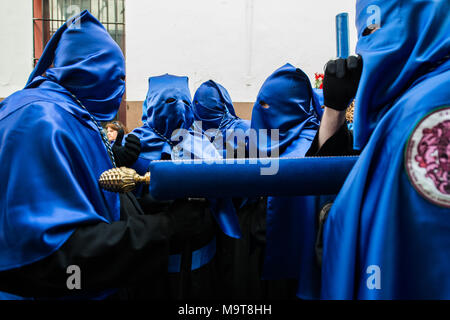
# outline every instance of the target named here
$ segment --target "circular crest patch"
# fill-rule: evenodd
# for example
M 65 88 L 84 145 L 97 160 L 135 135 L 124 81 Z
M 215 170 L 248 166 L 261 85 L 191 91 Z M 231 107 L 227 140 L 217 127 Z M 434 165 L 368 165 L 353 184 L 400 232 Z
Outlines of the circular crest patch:
M 424 117 L 416 127 L 411 135 L 406 147 L 405 165 L 408 176 L 415 189 L 425 198 L 433 203 L 443 207 L 450 208 L 450 106 L 436 110 Z

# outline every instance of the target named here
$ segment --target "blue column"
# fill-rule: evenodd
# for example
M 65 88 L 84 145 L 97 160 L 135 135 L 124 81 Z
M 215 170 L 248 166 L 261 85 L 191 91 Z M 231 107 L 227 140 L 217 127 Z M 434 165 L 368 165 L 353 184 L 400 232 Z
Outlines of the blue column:
M 337 57 L 340 58 L 347 58 L 349 55 L 349 35 L 348 31 L 349 27 L 348 17 L 348 13 L 341 13 L 336 16 L 336 30 L 337 52 Z

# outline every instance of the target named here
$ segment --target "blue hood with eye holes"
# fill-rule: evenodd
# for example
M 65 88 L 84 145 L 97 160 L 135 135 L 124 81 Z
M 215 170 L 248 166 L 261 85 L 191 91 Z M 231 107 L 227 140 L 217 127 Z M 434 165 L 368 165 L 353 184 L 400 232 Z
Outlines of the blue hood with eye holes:
M 260 153 L 267 154 L 277 150 L 280 156 L 304 156 L 314 138 L 320 122 L 315 109 L 321 106 L 315 106 L 318 102 L 314 95 L 312 87 L 309 79 L 304 72 L 296 68 L 290 64 L 287 64 L 276 70 L 272 75 L 267 78 L 259 92 L 253 108 L 252 115 L 251 128 L 258 131 L 264 129 L 268 130 L 268 141 L 271 141 L 271 145 L 266 145 L 264 141 L 259 141 L 257 148 Z M 270 130 L 279 130 L 279 141 L 271 140 Z

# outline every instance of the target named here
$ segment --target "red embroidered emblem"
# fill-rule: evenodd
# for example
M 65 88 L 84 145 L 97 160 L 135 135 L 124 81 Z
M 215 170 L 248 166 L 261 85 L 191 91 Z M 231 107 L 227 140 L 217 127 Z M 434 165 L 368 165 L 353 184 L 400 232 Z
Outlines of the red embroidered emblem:
M 421 195 L 431 202 L 444 207 L 450 208 L 450 108 L 446 107 L 435 111 L 424 117 L 416 127 L 413 132 L 408 142 L 406 152 L 405 165 L 408 176 L 414 187 Z

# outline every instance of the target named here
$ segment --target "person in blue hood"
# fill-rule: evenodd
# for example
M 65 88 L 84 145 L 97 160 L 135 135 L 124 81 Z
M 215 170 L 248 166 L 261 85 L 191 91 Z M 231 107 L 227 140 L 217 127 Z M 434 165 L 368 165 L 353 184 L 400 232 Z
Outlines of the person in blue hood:
M 221 155 L 202 132 L 195 128 L 194 117 L 192 106 L 192 101 L 188 85 L 188 78 L 166 74 L 161 76 L 149 77 L 149 89 L 143 105 L 146 115 L 142 117 L 145 121 L 141 127 L 135 129 L 132 133 L 141 139 L 142 149 L 138 159 L 132 167 L 140 174 L 147 172 L 150 162 L 156 160 L 205 159 L 222 159 Z M 225 199 L 209 199 L 214 216 L 225 233 L 230 236 L 236 238 L 240 237 L 239 226 L 234 208 L 231 202 Z
M 278 69 L 269 77 L 265 81 L 258 94 L 252 113 L 251 128 L 258 132 L 258 142 L 256 145 L 258 156 L 262 157 L 283 155 L 283 157 L 303 157 L 309 148 L 319 126 L 320 122 L 317 114 L 315 110 L 319 107 L 318 100 L 314 98 L 312 87 L 309 79 L 304 72 L 290 64 L 287 64 Z M 267 130 L 267 135 L 262 135 L 263 130 Z
M 320 106 L 314 93 L 309 79 L 304 72 L 290 64 L 286 64 L 274 72 L 264 83 L 258 94 L 256 102 L 253 109 L 251 127 L 258 131 L 259 140 L 257 146 L 259 157 L 303 157 L 310 147 L 319 127 L 320 121 L 316 111 Z M 315 228 L 315 214 L 317 197 L 268 197 L 267 202 L 267 219 L 266 244 L 263 273 L 263 278 L 268 280 L 283 279 L 293 279 L 293 283 L 299 282 L 304 286 L 312 286 L 310 278 L 318 277 L 320 270 L 313 265 L 300 264 L 303 258 L 314 262 Z M 267 130 L 268 139 L 264 138 L 263 130 Z
M 142 126 L 133 130 L 133 134 L 137 135 L 140 139 L 142 144 L 142 151 L 137 162 L 132 167 L 143 175 L 148 169 L 150 162 L 157 160 L 201 159 L 222 159 L 222 157 L 206 136 L 200 131 L 195 129 L 194 117 L 187 77 L 183 77 L 166 74 L 149 78 L 149 87 L 143 109 L 145 110 L 144 122 Z M 192 221 L 192 229 L 196 229 L 196 236 L 191 239 L 181 239 L 175 243 L 170 266 L 175 292 L 176 298 L 213 298 L 215 287 L 214 257 L 216 250 L 215 223 L 212 219 L 211 212 L 224 232 L 232 237 L 240 237 L 240 230 L 235 210 L 231 200 L 219 199 L 179 199 L 174 202 L 189 212 L 197 213 L 198 219 Z M 155 206 L 165 204 L 154 200 L 151 196 L 148 187 L 139 191 L 139 200 L 146 212 L 154 210 Z M 186 264 L 192 259 L 192 265 L 180 266 L 181 260 Z
M 450 3 L 446 0 L 357 0 L 356 5 L 356 23 L 359 37 L 356 50 L 362 61 L 362 76 L 356 77 L 351 61 L 339 60 L 329 62 L 324 81 L 324 95 L 326 108 L 319 134 L 319 148 L 339 134 L 339 126 L 343 123 L 342 114 L 355 93 L 354 148 L 363 151 L 333 204 L 324 226 L 321 298 L 326 299 L 450 299 L 450 207 L 448 158 L 450 154 L 450 93 L 448 89 L 450 82 L 450 21 L 449 17 Z
M 69 23 L 64 24 L 52 37 L 24 89 L 13 94 L 0 103 L 0 178 L 8 183 L 0 185 L 0 290 L 18 296 L 36 298 L 76 298 L 89 299 L 109 297 L 120 289 L 155 283 L 152 279 L 167 273 L 170 238 L 185 229 L 174 211 L 145 216 L 132 194 L 117 195 L 100 189 L 98 179 L 102 172 L 122 163 L 116 162 L 114 153 L 99 124 L 100 121 L 112 121 L 117 112 L 125 89 L 125 61 L 121 50 L 98 20 L 84 10 Z M 70 280 L 72 270 L 79 270 L 78 276 L 72 273 L 76 280 Z
M 145 116 L 143 115 L 143 125 L 133 130 L 133 134 L 140 138 L 142 146 L 141 153 L 138 160 L 132 167 L 142 174 L 146 172 L 151 161 L 158 160 L 194 159 L 213 158 L 221 158 L 221 156 L 210 142 L 201 135 L 196 135 L 192 128 L 194 124 L 194 115 L 191 103 L 192 99 L 189 90 L 187 77 L 181 77 L 168 74 L 149 78 L 149 89 L 143 105 Z
M 246 151 L 245 137 L 248 129 L 250 128 L 250 121 L 241 119 L 236 116 L 232 100 L 227 90 L 222 85 L 210 80 L 201 85 L 197 90 L 194 96 L 194 101 L 193 105 L 195 120 L 201 123 L 201 128 L 205 133 L 224 158 L 228 158 L 245 157 Z M 239 140 L 235 143 L 235 137 Z
M 242 235 L 238 240 L 221 233 L 217 234 L 218 250 L 216 259 L 219 278 L 220 292 L 218 297 L 226 299 L 251 299 L 266 298 L 263 284 L 260 280 L 260 248 L 258 244 L 261 240 L 261 228 L 265 223 L 265 210 L 258 199 L 244 199 L 234 198 L 232 202 L 236 210 Z M 196 90 L 193 101 L 194 114 L 197 125 L 195 129 L 203 132 L 210 140 L 224 158 L 233 159 L 248 157 L 246 142 L 248 141 L 250 121 L 240 119 L 235 112 L 231 97 L 226 89 L 221 85 L 212 80 L 205 82 Z

